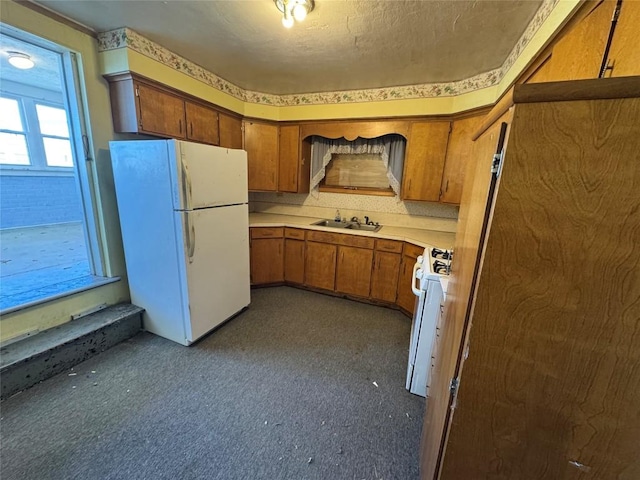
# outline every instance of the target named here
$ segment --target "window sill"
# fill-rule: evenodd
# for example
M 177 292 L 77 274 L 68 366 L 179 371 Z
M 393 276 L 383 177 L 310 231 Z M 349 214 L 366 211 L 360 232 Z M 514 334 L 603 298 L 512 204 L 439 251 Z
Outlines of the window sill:
M 4 315 L 59 299 L 96 288 L 101 286 L 120 281 L 120 277 L 101 277 L 90 275 L 84 276 L 28 291 L 0 297 L 0 315 Z
M 388 196 L 392 197 L 396 194 L 391 190 L 383 190 L 371 189 L 363 187 L 339 187 L 327 186 L 319 185 L 319 191 L 322 192 L 335 193 L 350 194 L 363 195 L 384 196 Z

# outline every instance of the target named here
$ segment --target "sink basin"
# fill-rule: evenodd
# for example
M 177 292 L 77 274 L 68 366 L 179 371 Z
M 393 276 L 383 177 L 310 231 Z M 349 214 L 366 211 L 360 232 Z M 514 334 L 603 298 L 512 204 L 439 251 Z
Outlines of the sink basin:
M 335 228 L 346 228 L 350 225 L 349 224 L 345 222 L 337 222 L 333 220 L 322 220 L 311 224 L 314 225 Z
M 360 224 L 353 222 L 338 222 L 331 220 L 326 219 L 320 221 L 314 222 L 312 225 L 341 229 L 348 229 L 355 230 L 377 232 L 383 227 L 379 225 L 370 225 Z
M 383 226 L 377 225 L 370 225 L 353 223 L 349 223 L 346 228 L 354 230 L 368 231 L 375 232 L 379 231 L 382 227 Z

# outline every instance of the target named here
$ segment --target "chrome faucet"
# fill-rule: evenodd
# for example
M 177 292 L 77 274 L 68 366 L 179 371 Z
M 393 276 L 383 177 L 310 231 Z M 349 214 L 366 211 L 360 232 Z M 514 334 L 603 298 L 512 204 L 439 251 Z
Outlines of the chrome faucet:
M 351 222 L 353 222 L 357 224 L 359 226 L 361 225 L 358 217 L 357 216 L 353 216 L 351 219 Z

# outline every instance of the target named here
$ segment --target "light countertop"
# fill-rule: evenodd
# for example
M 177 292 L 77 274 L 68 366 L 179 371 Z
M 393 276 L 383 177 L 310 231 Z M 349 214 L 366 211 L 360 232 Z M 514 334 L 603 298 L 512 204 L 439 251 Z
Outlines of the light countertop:
M 312 224 L 323 219 L 320 218 L 266 213 L 249 213 L 249 223 L 250 227 L 284 227 L 305 228 L 305 229 L 357 235 L 409 242 L 421 247 L 425 248 L 429 246 L 447 249 L 453 248 L 455 237 L 454 233 L 431 230 L 408 228 L 404 227 L 384 226 L 377 232 L 347 231 L 335 228 L 312 225 Z

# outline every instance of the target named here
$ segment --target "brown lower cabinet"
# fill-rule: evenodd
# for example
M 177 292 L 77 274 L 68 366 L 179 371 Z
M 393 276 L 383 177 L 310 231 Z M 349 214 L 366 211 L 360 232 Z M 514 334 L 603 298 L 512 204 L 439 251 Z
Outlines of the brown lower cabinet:
M 406 313 L 413 315 L 416 298 L 411 289 L 413 267 L 418 256 L 424 252 L 422 248 L 405 242 L 354 235 L 308 230 L 302 228 L 262 227 L 252 227 L 251 232 L 251 284 L 256 285 L 286 283 L 319 289 L 397 305 Z
M 373 255 L 373 251 L 368 249 L 343 246 L 338 246 L 338 259 L 336 269 L 335 291 L 342 293 L 365 297 L 369 296 L 371 281 L 371 274 Z
M 255 285 L 276 283 L 280 283 L 284 281 L 284 241 L 282 228 L 252 228 L 250 232 L 251 236 L 250 261 L 251 269 L 251 284 Z
M 284 263 L 284 278 L 285 282 L 302 285 L 304 282 L 305 260 L 305 232 L 301 229 L 285 228 L 285 238 L 284 243 L 285 252 Z
M 313 287 L 328 290 L 334 290 L 335 282 L 337 245 L 312 241 L 306 241 L 306 247 L 305 270 L 305 285 Z

